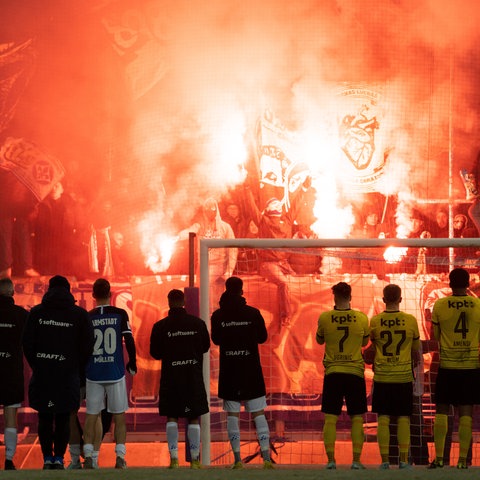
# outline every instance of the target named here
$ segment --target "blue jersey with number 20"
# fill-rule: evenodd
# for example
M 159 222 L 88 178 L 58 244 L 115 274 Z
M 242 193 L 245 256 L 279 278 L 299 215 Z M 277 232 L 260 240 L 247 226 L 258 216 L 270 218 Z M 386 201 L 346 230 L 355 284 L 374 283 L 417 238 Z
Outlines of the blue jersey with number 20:
M 99 306 L 90 311 L 89 313 L 94 329 L 94 333 L 95 339 L 93 351 L 86 369 L 86 378 L 91 381 L 96 382 L 114 382 L 120 380 L 125 374 L 125 367 L 123 351 L 123 336 L 132 334 L 127 313 L 125 310 L 112 306 Z

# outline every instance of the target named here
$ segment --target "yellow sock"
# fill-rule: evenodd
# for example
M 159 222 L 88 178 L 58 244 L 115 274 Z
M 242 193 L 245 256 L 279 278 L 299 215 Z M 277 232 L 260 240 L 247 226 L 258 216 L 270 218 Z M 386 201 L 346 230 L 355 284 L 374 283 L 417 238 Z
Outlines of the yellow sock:
M 390 430 L 389 426 L 390 424 L 390 417 L 386 415 L 378 415 L 377 439 L 379 447 L 382 462 L 389 462 L 389 452 Z
M 466 464 L 466 459 L 470 445 L 472 437 L 472 417 L 468 416 L 461 416 L 459 419 L 459 426 L 458 430 L 459 442 L 459 462 L 462 462 Z
M 353 462 L 360 462 L 360 459 L 362 451 L 364 439 L 363 416 L 357 415 L 351 417 L 352 426 L 351 427 L 351 433 L 353 456 Z
M 445 441 L 448 430 L 448 416 L 444 414 L 436 414 L 434 424 L 434 439 L 436 456 L 436 460 L 443 460 Z
M 408 457 L 410 442 L 410 418 L 403 416 L 397 418 L 397 436 L 399 449 L 399 453 L 400 461 L 406 463 L 408 462 Z
M 336 427 L 338 416 L 329 414 L 325 414 L 324 427 L 323 432 L 323 436 L 325 449 L 327 456 L 329 462 L 335 462 L 335 453 L 336 431 Z

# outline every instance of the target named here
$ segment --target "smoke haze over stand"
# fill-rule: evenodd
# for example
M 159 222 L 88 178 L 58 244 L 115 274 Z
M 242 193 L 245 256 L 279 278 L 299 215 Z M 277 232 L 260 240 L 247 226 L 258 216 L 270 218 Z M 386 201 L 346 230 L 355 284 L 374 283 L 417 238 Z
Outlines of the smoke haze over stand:
M 15 39 L 33 32 L 39 49 L 37 71 L 19 105 L 10 133 L 27 137 L 61 159 L 72 182 L 80 186 L 91 200 L 96 197 L 99 186 L 113 180 L 108 190 L 113 190 L 121 177 L 131 178 L 127 194 L 118 199 L 118 222 L 127 213 L 156 220 L 146 223 L 173 234 L 188 224 L 196 208 L 208 195 L 218 195 L 244 178 L 238 165 L 250 166 L 255 121 L 265 108 L 271 108 L 290 130 L 310 139 L 306 156 L 316 176 L 332 168 L 332 137 L 335 133 L 335 101 L 332 93 L 340 82 L 365 82 L 382 86 L 381 104 L 384 122 L 378 132 L 390 152 L 382 188 L 383 193 L 405 192 L 417 198 L 445 198 L 448 194 L 447 162 L 449 151 L 449 120 L 454 128 L 454 172 L 470 166 L 478 148 L 479 98 L 475 88 L 478 75 L 477 27 L 480 14 L 474 2 L 353 1 L 306 1 L 286 2 L 272 0 L 259 2 L 247 1 L 103 1 L 73 10 L 60 1 L 25 9 L 9 1 L 10 30 Z M 464 197 L 463 185 L 454 177 L 454 196 Z M 351 199 L 340 200 L 338 207 L 343 209 Z M 341 191 L 341 172 L 334 172 Z

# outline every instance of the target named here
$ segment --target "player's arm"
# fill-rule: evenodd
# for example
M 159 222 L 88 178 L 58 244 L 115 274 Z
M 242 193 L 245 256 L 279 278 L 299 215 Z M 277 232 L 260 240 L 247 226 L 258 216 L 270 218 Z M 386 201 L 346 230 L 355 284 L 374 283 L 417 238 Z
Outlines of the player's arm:
M 319 317 L 316 335 L 316 340 L 318 344 L 322 345 L 325 343 L 324 330 L 322 325 L 321 324 L 322 316 Z
M 30 313 L 25 324 L 23 335 L 23 349 L 24 355 L 30 367 L 33 368 L 35 363 L 36 354 L 34 344 L 35 346 L 35 321 L 34 316 Z
M 129 373 L 133 375 L 137 373 L 136 356 L 136 348 L 135 343 L 131 329 L 127 312 L 123 310 L 121 324 L 122 328 L 122 335 L 125 345 L 129 359 L 127 363 L 126 367 Z
M 80 347 L 80 359 L 81 367 L 84 369 L 93 351 L 95 339 L 94 332 L 94 328 L 91 319 L 85 310 L 81 323 L 81 335 L 82 337 L 79 343 Z
M 214 312 L 211 317 L 211 338 L 212 342 L 216 345 L 220 345 L 221 341 L 221 327 L 219 324 L 220 322 L 215 312 Z
M 268 333 L 266 328 L 265 321 L 259 310 L 258 311 L 257 332 L 257 343 L 259 344 L 264 344 L 268 337 Z
M 364 324 L 364 335 L 362 341 L 362 347 L 366 347 L 369 342 L 370 338 L 370 330 L 368 322 L 368 319 L 365 315 Z
M 153 358 L 157 360 L 161 360 L 163 356 L 163 351 L 161 337 L 161 327 L 158 321 L 152 328 L 150 339 L 150 354 Z
M 135 342 L 133 336 L 131 332 L 127 333 L 123 333 L 123 337 L 129 360 L 126 366 L 127 370 L 133 375 L 137 373 L 136 354 L 136 349 Z
M 364 362 L 369 365 L 373 365 L 374 363 L 376 350 L 375 341 L 374 330 L 371 322 L 369 326 L 367 341 L 368 347 L 363 350 L 362 355 L 363 353 Z M 368 341 L 370 341 L 370 344 L 368 344 Z
M 370 343 L 367 348 L 364 349 L 362 353 L 364 360 L 365 364 L 369 365 L 373 365 L 374 363 L 376 350 L 375 345 L 374 343 Z
M 197 221 L 189 227 L 180 231 L 177 235 L 177 240 L 181 241 L 188 240 L 190 232 L 197 234 L 199 234 L 198 233 L 200 229 L 200 225 Z
M 433 338 L 438 341 L 440 340 L 441 333 L 440 320 L 440 311 L 439 300 L 437 300 L 434 305 L 432 311 L 432 317 L 431 321 L 432 323 L 431 334 L 433 334 Z
M 210 336 L 208 332 L 207 326 L 203 320 L 200 320 L 202 327 L 201 325 L 200 331 L 202 348 L 202 352 L 205 353 L 209 351 L 210 347 Z

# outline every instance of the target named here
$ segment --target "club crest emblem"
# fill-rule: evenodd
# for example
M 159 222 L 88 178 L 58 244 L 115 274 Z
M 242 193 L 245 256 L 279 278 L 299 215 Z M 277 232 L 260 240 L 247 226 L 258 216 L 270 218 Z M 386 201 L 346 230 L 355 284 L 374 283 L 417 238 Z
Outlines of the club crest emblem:
M 339 142 L 344 165 L 347 169 L 346 175 L 354 189 L 361 191 L 375 191 L 375 185 L 383 173 L 387 156 L 382 142 L 386 140 L 380 136 L 382 121 L 382 111 L 379 105 L 380 101 L 380 93 L 370 86 L 360 84 L 356 85 L 342 85 L 338 98 L 339 111 L 337 115 Z

